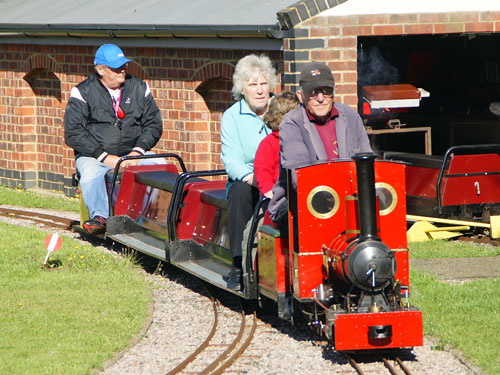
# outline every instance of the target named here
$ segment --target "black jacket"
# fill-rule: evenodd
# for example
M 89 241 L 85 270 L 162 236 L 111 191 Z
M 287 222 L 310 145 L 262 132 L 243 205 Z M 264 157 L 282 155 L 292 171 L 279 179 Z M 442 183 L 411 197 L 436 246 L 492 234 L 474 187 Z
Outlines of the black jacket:
M 122 88 L 120 106 L 126 116 L 122 119 L 117 119 L 110 94 L 100 81 L 98 74 L 94 73 L 72 90 L 66 109 L 64 120 L 66 144 L 74 149 L 76 156 L 87 156 L 97 158 L 105 152 L 113 155 L 122 156 L 132 151 L 134 147 L 139 147 L 148 152 L 160 139 L 162 132 L 162 121 L 160 112 L 146 83 L 137 78 L 127 75 Z

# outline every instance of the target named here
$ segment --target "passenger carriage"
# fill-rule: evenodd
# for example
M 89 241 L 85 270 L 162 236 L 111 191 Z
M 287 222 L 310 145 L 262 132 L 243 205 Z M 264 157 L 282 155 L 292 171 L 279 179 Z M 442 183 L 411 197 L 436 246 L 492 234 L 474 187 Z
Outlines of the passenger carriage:
M 485 144 L 483 145 L 467 145 L 450 147 L 443 156 L 404 153 L 398 152 L 384 152 L 384 159 L 395 160 L 406 163 L 407 203 L 408 214 L 459 220 L 468 220 L 488 223 L 491 216 L 500 215 L 500 144 Z

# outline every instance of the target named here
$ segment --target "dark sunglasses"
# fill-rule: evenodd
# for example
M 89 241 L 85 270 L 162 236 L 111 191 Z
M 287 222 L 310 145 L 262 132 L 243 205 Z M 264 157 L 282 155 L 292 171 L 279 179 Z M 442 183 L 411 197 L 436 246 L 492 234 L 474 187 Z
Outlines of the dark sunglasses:
M 311 98 L 315 98 L 316 97 L 321 93 L 322 93 L 324 97 L 333 97 L 333 95 L 334 89 L 331 87 L 319 87 L 321 88 L 316 88 L 312 90 L 311 91 L 309 94 Z
M 116 73 L 120 73 L 124 70 L 126 70 L 127 66 L 127 64 L 122 65 L 121 67 L 117 68 L 112 68 L 108 66 L 106 66 L 108 69 Z

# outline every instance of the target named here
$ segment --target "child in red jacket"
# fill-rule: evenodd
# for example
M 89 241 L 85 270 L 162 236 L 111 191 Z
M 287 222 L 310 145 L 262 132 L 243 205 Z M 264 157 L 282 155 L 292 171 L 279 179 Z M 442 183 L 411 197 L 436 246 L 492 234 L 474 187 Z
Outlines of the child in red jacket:
M 272 198 L 272 189 L 278 179 L 279 171 L 279 159 L 280 145 L 278 129 L 281 122 L 286 113 L 294 109 L 299 105 L 299 101 L 296 95 L 290 91 L 286 91 L 278 94 L 273 98 L 263 119 L 266 125 L 274 131 L 261 141 L 256 153 L 254 161 L 254 175 L 261 195 L 268 198 Z

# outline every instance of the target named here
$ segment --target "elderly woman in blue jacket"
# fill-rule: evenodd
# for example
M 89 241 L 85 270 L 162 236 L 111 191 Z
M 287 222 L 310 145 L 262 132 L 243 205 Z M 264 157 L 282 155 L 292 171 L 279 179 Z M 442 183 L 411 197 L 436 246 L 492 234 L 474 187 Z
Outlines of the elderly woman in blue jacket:
M 228 228 L 231 251 L 233 258 L 233 267 L 231 272 L 228 276 L 228 287 L 237 290 L 241 289 L 242 248 L 241 244 L 245 225 L 251 217 L 255 206 L 259 198 L 259 192 L 254 177 L 253 165 L 255 154 L 260 143 L 270 131 L 265 125 L 262 119 L 268 108 L 271 90 L 275 87 L 277 80 L 276 72 L 269 58 L 265 55 L 257 56 L 252 54 L 243 58 L 237 63 L 233 77 L 233 95 L 238 101 L 223 113 L 221 125 L 221 158 L 228 175 L 227 193 L 228 201 Z

